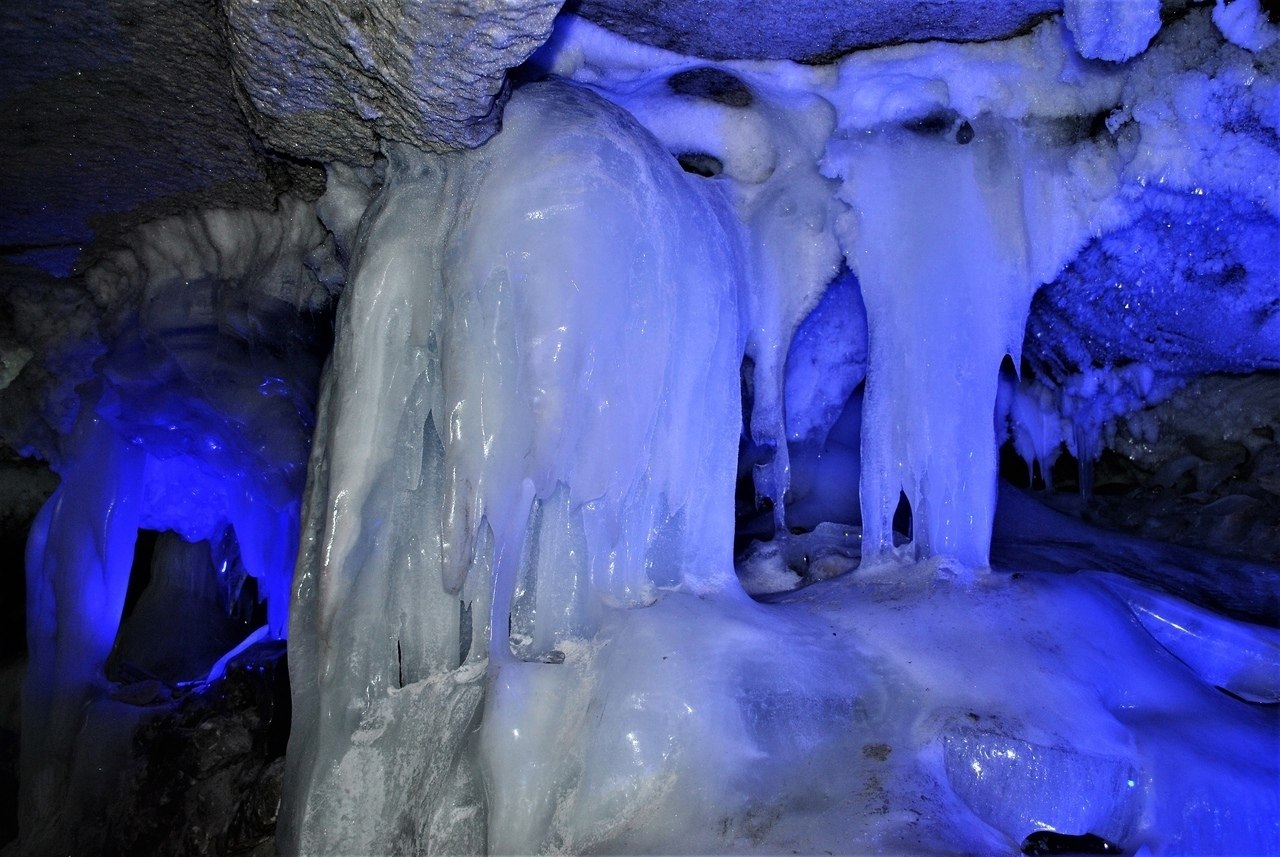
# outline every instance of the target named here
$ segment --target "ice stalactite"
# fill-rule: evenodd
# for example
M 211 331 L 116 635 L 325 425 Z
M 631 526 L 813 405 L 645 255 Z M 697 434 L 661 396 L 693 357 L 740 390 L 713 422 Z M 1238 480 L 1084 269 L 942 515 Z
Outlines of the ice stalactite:
M 742 184 L 738 189 L 739 210 L 750 235 L 754 255 L 753 282 L 749 293 L 747 353 L 754 359 L 754 398 L 750 422 L 754 442 L 774 448 L 772 459 L 756 467 L 756 493 L 773 501 L 775 532 L 787 533 L 786 504 L 792 476 L 788 442 L 791 438 L 785 392 L 789 347 L 798 328 L 840 271 L 840 249 L 834 235 L 837 206 L 833 204 L 833 183 L 819 174 L 818 165 L 835 120 L 830 105 L 819 98 L 791 95 L 777 103 L 767 102 L 756 107 L 767 138 L 778 154 L 759 185 Z
M 638 54 L 618 37 L 581 19 L 563 18 L 556 38 L 536 60 L 556 75 L 573 76 L 633 115 L 686 169 L 726 194 L 748 235 L 748 287 L 742 305 L 746 355 L 750 361 L 751 410 L 745 422 L 760 458 L 751 468 L 758 505 L 771 511 L 774 532 L 786 533 L 786 502 L 791 480 L 785 387 L 789 346 L 797 329 L 841 272 L 843 255 L 833 229 L 841 206 L 833 197 L 834 182 L 818 169 L 837 118 L 832 103 L 814 92 L 812 76 L 798 67 L 781 74 L 761 73 L 759 68 L 718 66 L 653 48 Z
M 662 587 L 700 593 L 734 591 L 732 490 L 737 452 L 741 237 L 729 205 L 716 191 L 701 187 L 628 114 L 577 87 L 544 83 L 515 93 L 500 135 L 480 150 L 441 156 L 394 149 L 384 189 L 365 215 L 339 320 L 313 460 L 289 656 L 295 704 L 281 842 L 303 851 L 459 850 L 478 837 L 498 851 L 527 847 L 542 822 L 522 798 L 530 768 L 515 762 L 539 751 L 530 712 L 565 704 L 567 672 L 548 674 L 563 644 L 592 634 L 609 609 L 650 605 Z M 483 753 L 463 741 L 484 695 L 488 673 Z M 488 770 L 488 824 L 476 782 Z M 386 753 L 387 742 L 408 740 L 415 753 Z
M 994 417 L 999 365 L 1006 354 L 1017 355 L 1032 291 L 1022 171 L 1016 137 L 1004 128 L 984 128 L 979 136 L 968 124 L 968 141 L 949 134 L 933 140 L 905 130 L 879 132 L 850 156 L 848 184 L 859 227 L 848 261 L 860 279 L 869 322 L 869 361 L 864 411 L 861 482 L 864 559 L 893 552 L 893 518 L 903 492 L 912 506 L 912 543 L 917 559 L 937 554 L 954 558 L 971 568 L 985 567 L 994 510 L 996 467 Z

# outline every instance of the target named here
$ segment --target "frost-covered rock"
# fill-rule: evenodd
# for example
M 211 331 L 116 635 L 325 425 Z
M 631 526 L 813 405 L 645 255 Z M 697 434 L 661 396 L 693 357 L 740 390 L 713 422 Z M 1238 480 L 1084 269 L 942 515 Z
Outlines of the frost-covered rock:
M 1213 20 L 1225 37 L 1235 45 L 1254 52 L 1262 51 L 1280 41 L 1280 21 L 1276 20 L 1273 3 L 1269 9 L 1259 0 L 1217 0 L 1213 12 Z
M 1077 49 L 1086 58 L 1108 60 L 1117 62 L 1126 60 L 1144 51 L 1161 26 L 1161 0 L 1066 0 L 1064 10 L 1065 22 L 1074 39 Z
M 961 3 L 905 2 L 898 0 L 754 0 L 750 3 L 671 0 L 639 6 L 622 0 L 586 0 L 575 5 L 575 12 L 632 40 L 696 56 L 714 59 L 787 59 L 810 63 L 829 61 L 856 50 L 906 42 L 931 40 L 964 41 L 998 40 L 1017 33 L 1044 16 L 1062 10 L 1062 0 L 1020 0 L 1013 2 L 982 0 Z

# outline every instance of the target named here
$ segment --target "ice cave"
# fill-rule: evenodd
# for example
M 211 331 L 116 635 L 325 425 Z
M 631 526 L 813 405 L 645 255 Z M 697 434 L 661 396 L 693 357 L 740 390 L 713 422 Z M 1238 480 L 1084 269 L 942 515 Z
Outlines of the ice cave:
M 484 0 L 440 4 L 418 0 L 9 0 L 0 11 L 0 526 L 5 590 L 0 679 L 0 855 L 975 854 L 1280 855 L 1280 5 L 1274 0 Z

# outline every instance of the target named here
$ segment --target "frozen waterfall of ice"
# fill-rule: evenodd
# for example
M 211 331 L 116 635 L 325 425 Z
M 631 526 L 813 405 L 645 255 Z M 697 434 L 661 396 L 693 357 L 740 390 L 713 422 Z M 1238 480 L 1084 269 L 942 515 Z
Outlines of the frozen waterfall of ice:
M 554 665 L 571 642 L 592 637 L 609 610 L 651 605 L 662 588 L 702 594 L 732 591 L 733 483 L 737 453 L 740 273 L 745 266 L 739 227 L 725 198 L 687 175 L 627 113 L 579 88 L 552 83 L 522 88 L 506 110 L 503 133 L 481 150 L 444 156 L 393 150 L 386 183 L 362 223 L 317 430 L 290 648 L 295 713 L 281 841 L 308 854 L 456 849 L 478 837 L 496 851 L 524 851 L 544 817 L 557 780 L 540 757 L 550 704 L 575 693 L 568 671 Z M 467 729 L 485 695 L 482 747 L 470 746 Z M 476 783 L 487 776 L 487 813 Z

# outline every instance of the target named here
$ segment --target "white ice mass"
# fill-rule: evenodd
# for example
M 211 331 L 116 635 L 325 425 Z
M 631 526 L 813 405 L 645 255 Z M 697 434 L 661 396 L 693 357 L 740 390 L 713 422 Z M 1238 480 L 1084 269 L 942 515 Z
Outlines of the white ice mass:
M 293 709 L 277 841 L 282 854 L 675 853 L 1013 854 L 1033 831 L 1100 836 L 1133 854 L 1280 854 L 1280 637 L 1254 615 L 1223 616 L 1196 603 L 1204 558 L 1070 523 L 996 482 L 1004 440 L 1044 479 L 1065 450 L 1081 461 L 1081 488 L 1118 423 L 1171 396 L 1181 379 L 1125 337 L 1155 329 L 1195 366 L 1280 368 L 1280 314 L 1262 286 L 1191 298 L 1197 279 L 1280 283 L 1272 237 L 1280 210 L 1280 115 L 1275 38 L 1254 0 L 1190 9 L 1161 30 L 1161 3 L 1067 0 L 1065 13 L 1000 43 L 914 43 L 854 53 L 832 65 L 703 60 L 633 44 L 569 15 L 524 71 L 492 141 L 443 155 L 388 142 L 376 168 L 329 164 L 326 196 L 258 217 L 221 212 L 157 223 L 86 277 L 100 294 L 136 293 L 143 306 L 177 283 L 199 282 L 196 331 L 156 317 L 136 347 L 162 352 L 165 372 L 142 371 L 127 348 L 113 352 L 68 438 L 61 488 L 39 517 L 31 544 L 32 676 L 27 703 L 34 802 L 55 798 L 73 776 L 69 739 L 115 642 L 138 528 L 177 530 L 166 551 L 208 553 L 267 598 L 267 623 L 243 641 L 287 635 Z M 269 283 L 267 298 L 303 307 L 331 288 L 337 258 L 349 262 L 305 475 L 271 462 L 300 459 L 312 404 L 297 398 L 289 370 L 234 351 L 203 375 L 183 355 L 250 312 L 233 282 Z M 1034 299 L 1071 321 L 1052 288 L 1063 276 L 1091 282 L 1110 328 L 1054 375 L 1021 359 Z M 1174 219 L 1211 234 L 1250 262 L 1187 260 L 1163 283 L 1105 262 L 1120 256 L 1138 268 Z M 1276 622 L 1275 569 L 1229 567 L 1261 592 L 1259 614 Z M 758 513 L 735 570 L 736 503 Z M 178 420 L 205 427 L 198 451 L 173 438 Z M 1229 320 L 1198 339 L 1184 309 Z M 1221 235 L 1232 218 L 1264 224 L 1238 240 Z

